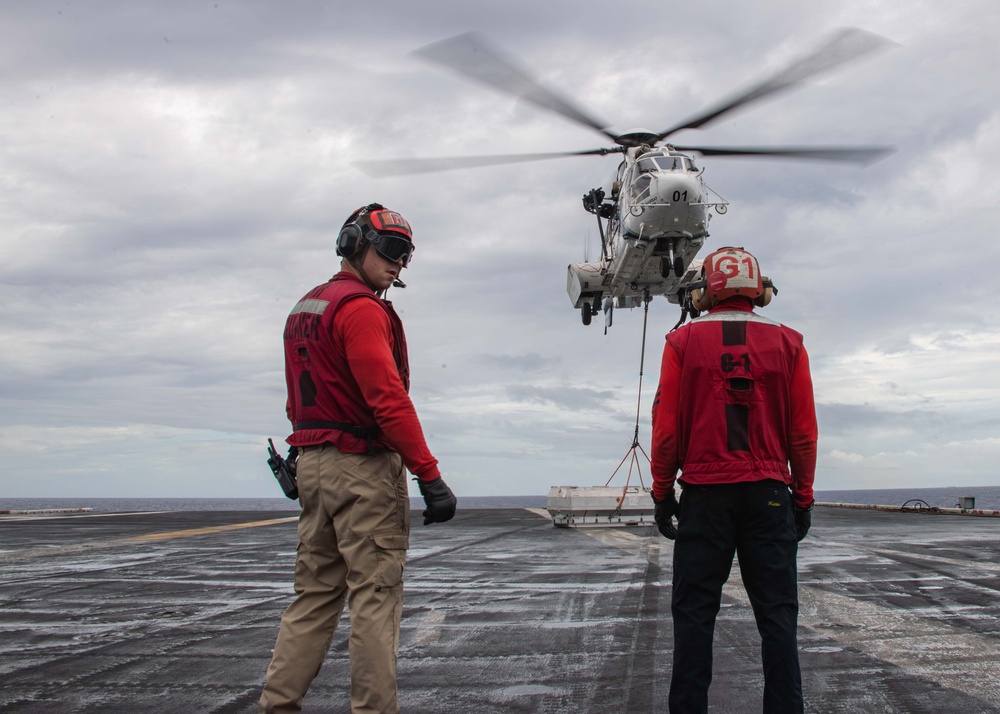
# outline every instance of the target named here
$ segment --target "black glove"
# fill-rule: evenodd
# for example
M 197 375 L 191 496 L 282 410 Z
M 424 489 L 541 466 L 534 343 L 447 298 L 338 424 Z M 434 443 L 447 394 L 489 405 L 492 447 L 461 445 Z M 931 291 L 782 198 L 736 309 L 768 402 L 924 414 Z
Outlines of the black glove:
M 812 503 L 807 508 L 801 509 L 796 506 L 794 513 L 794 517 L 797 541 L 802 541 L 806 536 L 811 526 L 811 519 Z
M 426 482 L 417 479 L 418 486 L 427 507 L 423 512 L 425 526 L 434 523 L 442 523 L 454 518 L 458 499 L 440 476 L 432 481 Z
M 677 535 L 677 531 L 672 519 L 679 511 L 679 506 L 673 489 L 668 496 L 658 501 L 654 500 L 654 504 L 655 508 L 654 517 L 658 529 L 661 535 L 670 540 L 675 540 Z

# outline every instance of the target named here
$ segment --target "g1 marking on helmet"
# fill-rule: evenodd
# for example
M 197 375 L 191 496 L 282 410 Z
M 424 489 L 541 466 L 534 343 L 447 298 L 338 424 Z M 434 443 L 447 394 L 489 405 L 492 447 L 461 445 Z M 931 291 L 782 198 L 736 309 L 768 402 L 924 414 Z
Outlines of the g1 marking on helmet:
M 703 263 L 701 280 L 691 285 L 692 303 L 697 310 L 707 310 L 722 301 L 735 296 L 747 297 L 760 307 L 766 306 L 776 291 L 768 278 L 762 275 L 756 258 L 751 254 L 742 248 L 727 247 L 716 251 L 709 255 Z
M 338 255 L 350 259 L 361 254 L 367 243 L 371 243 L 379 255 L 390 262 L 403 261 L 403 267 L 407 266 L 414 250 L 411 225 L 400 214 L 377 203 L 373 203 L 355 210 L 344 224 L 338 237 L 336 251 Z

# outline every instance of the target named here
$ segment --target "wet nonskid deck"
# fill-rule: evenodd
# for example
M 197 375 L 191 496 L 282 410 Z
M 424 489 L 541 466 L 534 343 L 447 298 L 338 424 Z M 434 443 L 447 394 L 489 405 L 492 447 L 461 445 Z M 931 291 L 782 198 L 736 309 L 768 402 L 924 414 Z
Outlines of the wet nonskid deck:
M 281 614 L 290 599 L 296 537 L 294 519 L 286 512 L 180 512 L 0 517 L 0 709 L 6 712 L 253 712 Z M 557 529 L 542 511 L 464 510 L 449 524 L 414 528 L 407 569 L 399 664 L 400 704 L 409 712 L 550 712 L 665 711 L 672 637 L 669 613 L 671 545 L 651 528 Z M 808 712 L 1000 712 L 1000 520 L 816 508 L 813 531 L 800 549 L 800 651 Z M 735 566 L 717 626 L 711 709 L 721 712 L 760 712 L 759 638 Z M 347 711 L 347 618 L 306 701 L 307 711 Z

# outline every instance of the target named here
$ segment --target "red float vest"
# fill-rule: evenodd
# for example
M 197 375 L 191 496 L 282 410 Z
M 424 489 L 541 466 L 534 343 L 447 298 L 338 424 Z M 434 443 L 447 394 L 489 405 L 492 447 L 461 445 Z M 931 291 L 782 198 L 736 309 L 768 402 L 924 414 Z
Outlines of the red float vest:
M 748 311 L 720 310 L 711 313 L 668 335 L 668 343 L 677 352 L 681 362 L 680 392 L 677 414 L 677 443 L 682 482 L 694 484 L 729 483 L 773 479 L 790 483 L 789 463 L 791 426 L 790 391 L 793 370 L 803 348 L 801 335 L 793 330 Z
M 350 371 L 344 350 L 333 341 L 333 322 L 339 308 L 348 301 L 355 299 L 371 299 L 383 308 L 391 323 L 393 343 L 392 350 L 397 369 L 405 389 L 409 389 L 409 370 L 405 337 L 401 321 L 389 302 L 379 299 L 371 289 L 360 280 L 349 274 L 339 273 L 328 282 L 313 289 L 300 300 L 287 318 L 284 334 L 286 381 L 288 393 L 288 415 L 295 431 L 286 441 L 294 447 L 330 442 L 345 453 L 363 453 L 385 445 L 378 441 L 378 426 Z

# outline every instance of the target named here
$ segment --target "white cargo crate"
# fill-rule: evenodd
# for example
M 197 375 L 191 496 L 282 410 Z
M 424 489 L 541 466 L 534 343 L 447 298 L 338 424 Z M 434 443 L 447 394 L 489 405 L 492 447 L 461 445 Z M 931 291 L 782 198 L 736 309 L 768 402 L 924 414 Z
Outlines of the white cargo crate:
M 553 520 L 553 524 L 558 527 L 644 525 L 654 525 L 654 505 L 649 490 L 635 486 L 622 487 L 606 486 L 585 487 L 577 486 L 553 486 L 548 493 L 546 507 Z

